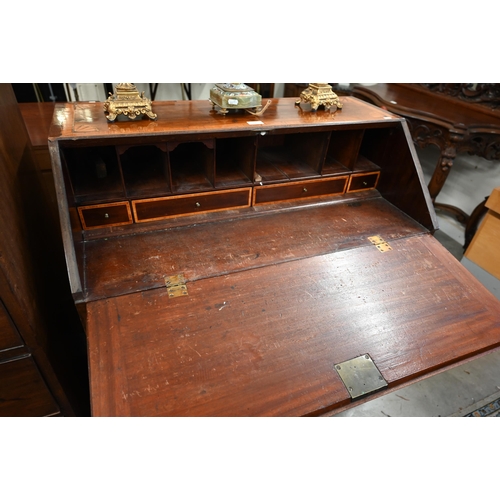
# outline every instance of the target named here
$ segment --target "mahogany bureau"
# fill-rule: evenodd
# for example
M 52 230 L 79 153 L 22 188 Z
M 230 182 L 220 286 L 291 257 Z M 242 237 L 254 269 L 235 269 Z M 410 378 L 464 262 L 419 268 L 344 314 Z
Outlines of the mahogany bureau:
M 100 103 L 56 104 L 49 142 L 72 293 L 86 329 L 93 416 L 296 416 L 329 415 L 499 347 L 500 343 L 500 310 L 498 301 L 435 240 L 436 218 L 405 119 L 346 95 L 341 110 L 309 112 L 294 105 L 294 98 L 275 99 L 262 118 L 240 111 L 220 116 L 207 101 L 154 102 L 158 119 L 108 123 Z

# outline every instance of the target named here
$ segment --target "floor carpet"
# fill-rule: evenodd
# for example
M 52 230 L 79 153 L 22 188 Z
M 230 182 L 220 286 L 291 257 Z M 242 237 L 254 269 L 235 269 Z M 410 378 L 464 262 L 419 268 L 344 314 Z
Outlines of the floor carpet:
M 480 407 L 475 410 L 464 415 L 464 417 L 500 417 L 500 398 L 497 399 L 487 404 Z
M 496 392 L 496 393 L 480 401 L 478 401 L 466 408 L 450 416 L 453 417 L 500 417 L 500 392 Z

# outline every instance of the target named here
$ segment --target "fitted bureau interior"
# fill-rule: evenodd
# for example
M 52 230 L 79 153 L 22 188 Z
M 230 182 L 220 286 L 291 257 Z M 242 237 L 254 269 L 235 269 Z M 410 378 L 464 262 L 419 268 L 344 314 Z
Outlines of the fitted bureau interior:
M 166 275 L 181 273 L 189 280 L 196 280 L 368 245 L 373 232 L 387 239 L 396 239 L 434 230 L 420 187 L 420 182 L 400 123 L 343 130 L 332 129 L 316 131 L 274 130 L 231 137 L 221 135 L 196 139 L 181 136 L 147 138 L 147 143 L 88 145 L 85 140 L 61 145 L 62 165 L 66 181 L 83 301 L 163 287 Z M 410 201 L 400 187 L 392 194 L 395 172 L 416 195 Z
M 86 146 L 84 141 L 66 144 L 61 148 L 67 188 L 69 206 L 80 208 L 82 228 L 87 230 L 98 227 L 114 227 L 114 222 L 104 210 L 100 223 L 87 224 L 85 220 L 86 208 L 104 207 L 109 203 L 123 202 L 130 206 L 137 201 L 142 202 L 170 196 L 218 191 L 223 194 L 237 188 L 250 187 L 256 191 L 272 184 L 277 187 L 273 197 L 262 196 L 262 202 L 297 199 L 297 190 L 287 190 L 286 185 L 309 180 L 318 181 L 302 188 L 300 198 L 305 199 L 318 196 L 337 195 L 377 188 L 384 158 L 380 161 L 370 157 L 379 154 L 394 130 L 385 128 L 381 130 L 363 130 L 291 133 L 273 131 L 245 137 L 208 139 L 200 141 L 190 141 L 179 138 L 164 140 L 145 145 L 124 145 Z M 193 198 L 192 210 L 187 210 L 186 215 L 204 211 L 204 207 Z M 342 177 L 346 182 L 327 182 L 335 177 Z M 143 222 L 140 218 L 130 218 L 130 224 Z M 260 202 L 259 197 L 252 197 L 251 205 Z M 166 210 L 161 217 L 168 218 L 171 214 Z M 324 181 L 324 189 L 316 187 L 322 185 L 319 181 Z M 213 210 L 225 209 L 217 205 Z M 375 152 L 372 143 L 378 144 Z

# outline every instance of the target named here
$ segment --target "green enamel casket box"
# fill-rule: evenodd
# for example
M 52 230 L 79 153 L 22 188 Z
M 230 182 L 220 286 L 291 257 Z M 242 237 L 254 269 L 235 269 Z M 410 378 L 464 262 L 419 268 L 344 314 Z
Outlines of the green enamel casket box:
M 233 109 L 246 109 L 259 110 L 262 106 L 262 97 L 250 87 L 242 83 L 220 83 L 215 85 L 210 91 L 210 100 L 214 106 L 218 106 L 221 113 L 227 113 L 228 110 Z

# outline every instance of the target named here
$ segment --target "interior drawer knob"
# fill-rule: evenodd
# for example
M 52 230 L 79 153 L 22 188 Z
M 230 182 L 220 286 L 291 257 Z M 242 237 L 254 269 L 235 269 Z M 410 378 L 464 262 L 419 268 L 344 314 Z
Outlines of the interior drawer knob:
M 201 204 L 198 202 L 196 202 L 195 205 L 197 208 L 201 207 Z
M 104 218 L 109 218 L 109 214 L 107 213 L 105 213 L 104 216 Z
M 303 192 L 307 192 L 307 188 L 305 186 L 303 189 Z

